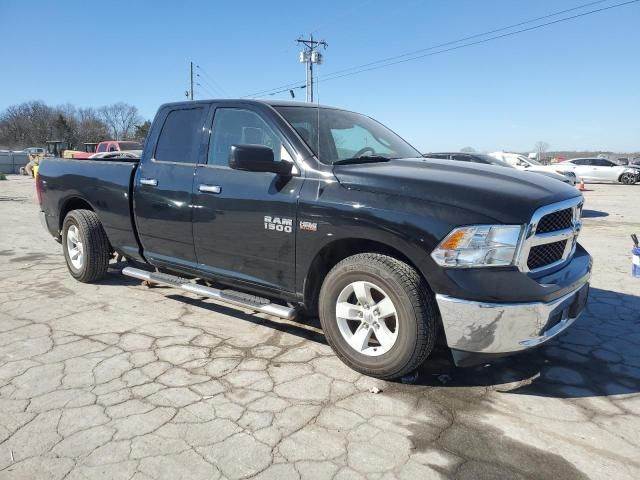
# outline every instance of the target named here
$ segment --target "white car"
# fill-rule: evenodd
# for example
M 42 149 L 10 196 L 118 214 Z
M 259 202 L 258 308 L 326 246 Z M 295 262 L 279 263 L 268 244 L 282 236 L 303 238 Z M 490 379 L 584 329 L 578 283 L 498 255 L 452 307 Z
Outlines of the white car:
M 492 157 L 507 163 L 518 169 L 535 172 L 550 172 L 565 176 L 572 177 L 573 184 L 580 182 L 580 177 L 578 173 L 569 168 L 558 168 L 562 164 L 548 165 L 544 165 L 532 158 L 528 158 L 520 154 L 504 152 L 494 152 L 488 154 Z
M 639 180 L 637 171 L 632 167 L 619 165 L 606 159 L 598 158 L 575 158 L 563 162 L 556 165 L 557 167 L 568 171 L 572 171 L 587 182 L 613 182 L 631 185 L 635 183 Z

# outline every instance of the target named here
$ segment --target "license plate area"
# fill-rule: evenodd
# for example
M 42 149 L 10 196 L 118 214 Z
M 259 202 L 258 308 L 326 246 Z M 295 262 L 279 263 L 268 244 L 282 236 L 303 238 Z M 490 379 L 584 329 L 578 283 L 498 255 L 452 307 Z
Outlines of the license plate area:
M 578 290 L 571 300 L 571 302 L 556 310 L 552 313 L 543 328 L 541 332 L 547 332 L 564 320 L 573 319 L 577 317 L 584 309 L 587 303 L 589 288 L 589 284 L 586 284 Z
M 586 306 L 588 298 L 589 290 L 589 284 L 587 283 L 580 289 L 576 295 L 574 300 L 571 305 L 569 309 L 569 318 L 575 318 L 583 311 Z

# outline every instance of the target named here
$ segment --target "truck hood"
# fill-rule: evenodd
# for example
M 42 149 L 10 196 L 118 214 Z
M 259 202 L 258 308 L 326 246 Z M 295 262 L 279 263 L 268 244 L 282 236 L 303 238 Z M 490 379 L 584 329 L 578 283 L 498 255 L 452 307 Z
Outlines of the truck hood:
M 470 211 L 506 224 L 520 224 L 529 222 L 534 211 L 542 206 L 572 198 L 579 195 L 576 189 L 553 179 L 516 170 L 498 166 L 429 159 L 414 158 L 393 160 L 386 162 L 334 166 L 334 175 L 345 188 L 406 197 L 412 199 L 451 206 Z

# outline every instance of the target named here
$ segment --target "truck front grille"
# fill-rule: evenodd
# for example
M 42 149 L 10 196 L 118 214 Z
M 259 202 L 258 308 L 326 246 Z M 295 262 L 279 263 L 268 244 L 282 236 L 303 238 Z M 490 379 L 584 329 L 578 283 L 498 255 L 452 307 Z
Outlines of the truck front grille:
M 568 240 L 563 240 L 556 242 L 535 246 L 531 248 L 528 258 L 527 263 L 529 269 L 534 270 L 556 262 L 562 259 L 566 246 Z
M 562 210 L 545 215 L 540 221 L 536 229 L 536 233 L 545 233 L 557 231 L 569 228 L 571 228 L 573 219 L 573 208 L 568 208 L 563 210 Z
M 580 219 L 583 202 L 582 196 L 542 207 L 535 212 L 527 228 L 520 253 L 518 264 L 521 271 L 537 273 L 549 268 L 560 265 L 570 260 L 574 253 L 578 235 L 582 225 Z

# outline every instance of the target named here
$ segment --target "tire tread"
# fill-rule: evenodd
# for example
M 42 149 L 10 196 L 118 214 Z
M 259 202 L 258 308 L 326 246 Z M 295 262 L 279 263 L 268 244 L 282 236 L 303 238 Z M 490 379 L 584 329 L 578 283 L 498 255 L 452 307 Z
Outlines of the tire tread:
M 328 274 L 326 278 L 336 271 L 358 263 L 377 264 L 388 270 L 398 281 L 410 300 L 417 320 L 416 345 L 412 356 L 405 366 L 398 371 L 387 374 L 382 374 L 376 371 L 357 368 L 363 373 L 383 379 L 390 379 L 402 377 L 418 368 L 426 359 L 434 347 L 437 335 L 437 319 L 438 311 L 435 305 L 435 300 L 427 284 L 415 268 L 393 257 L 376 253 L 360 253 L 346 258 L 336 264 Z M 351 361 L 332 345 L 335 352 L 344 363 L 355 369 Z
M 85 264 L 81 273 L 76 274 L 69 268 L 73 276 L 79 281 L 85 283 L 93 283 L 105 277 L 107 273 L 110 257 L 110 247 L 108 239 L 100 221 L 96 213 L 90 210 L 82 209 L 72 210 L 65 218 L 65 227 L 66 229 L 67 219 L 71 217 L 76 223 L 80 231 L 80 235 L 84 234 L 87 240 L 84 254 L 85 258 Z M 62 248 L 66 248 L 65 244 Z

